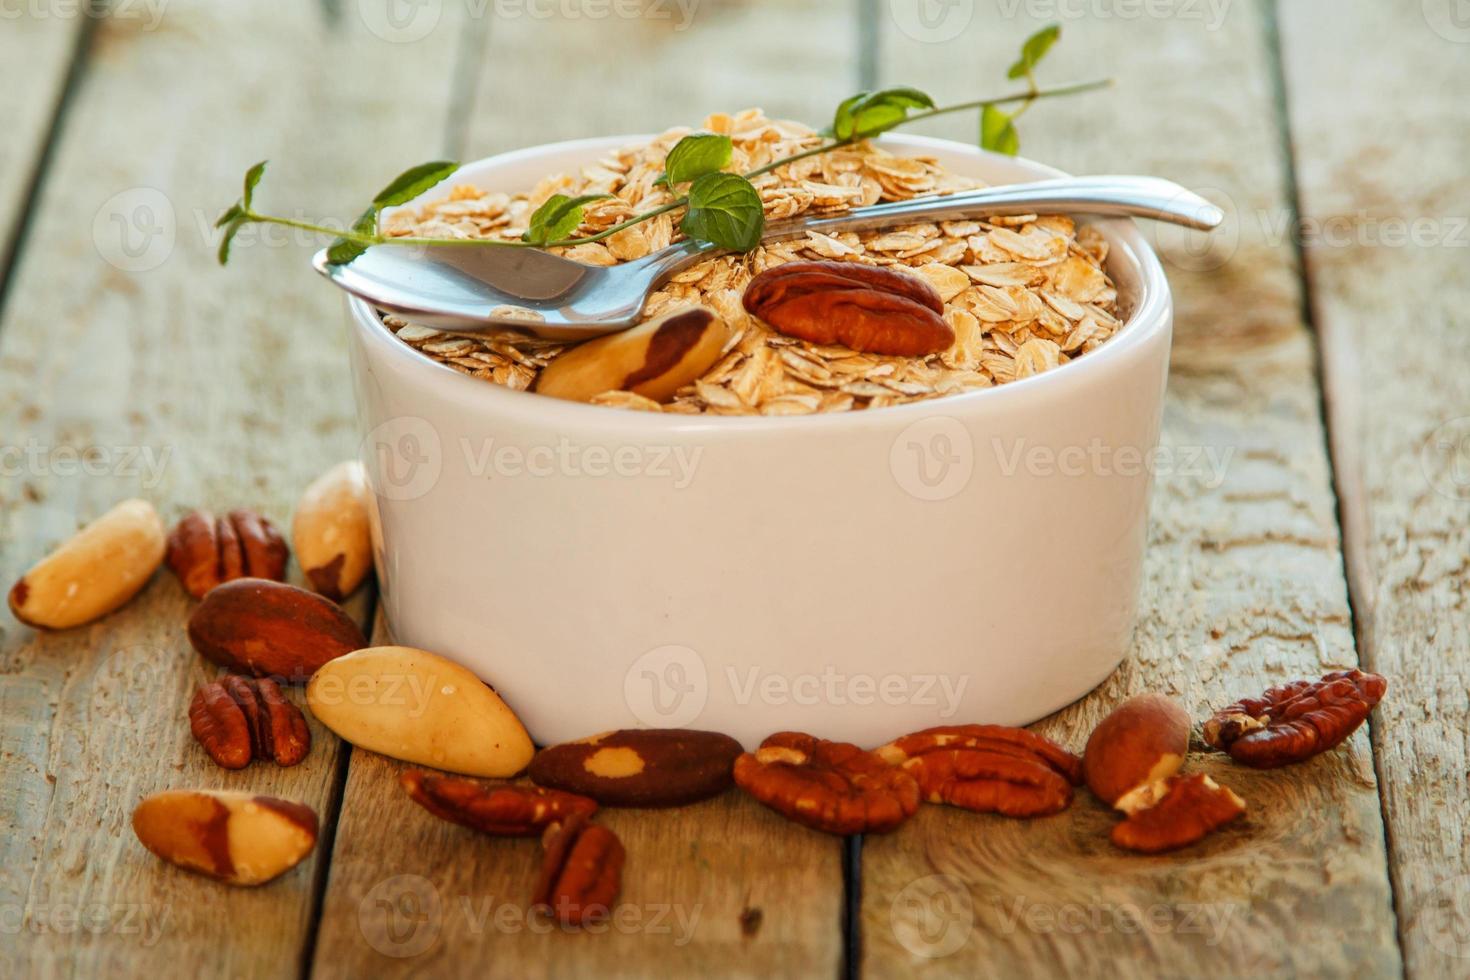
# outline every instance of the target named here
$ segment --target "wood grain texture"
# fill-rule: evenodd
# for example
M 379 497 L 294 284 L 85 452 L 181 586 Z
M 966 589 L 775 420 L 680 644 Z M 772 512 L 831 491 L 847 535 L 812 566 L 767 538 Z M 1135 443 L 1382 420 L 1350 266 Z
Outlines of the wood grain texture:
M 0 262 L 3 262 L 22 215 L 35 171 L 54 122 L 75 49 L 87 24 L 82 16 L 59 17 L 43 9 L 19 7 L 7 12 L 0 35 L 0 119 L 4 119 L 5 137 L 0 142 Z
M 1453 20 L 1455 3 L 1403 1 L 1355 5 L 1352 18 L 1325 1 L 1280 5 L 1284 66 L 1302 215 L 1301 239 L 1313 287 L 1312 308 L 1323 348 L 1326 400 L 1360 648 L 1367 664 L 1390 678 L 1390 696 L 1378 711 L 1373 734 L 1388 826 L 1398 917 L 1408 973 L 1416 977 L 1464 976 L 1470 968 L 1470 859 L 1463 802 L 1470 795 L 1469 704 L 1464 676 L 1470 637 L 1470 379 L 1470 279 L 1470 180 L 1464 163 L 1470 144 L 1463 93 L 1470 62 L 1470 23 Z M 1333 53 L 1362 52 L 1350 60 Z
M 1145 172 L 1178 179 L 1229 206 L 1231 220 L 1213 246 L 1154 228 L 1176 296 L 1176 340 L 1162 442 L 1179 452 L 1157 478 L 1140 621 L 1129 658 L 1097 693 L 1046 721 L 1041 728 L 1080 751 L 1092 726 L 1123 696 L 1148 689 L 1179 697 L 1195 715 L 1278 682 L 1356 663 L 1309 338 L 1300 321 L 1299 281 L 1291 250 L 1274 243 L 1257 216 L 1282 213 L 1286 180 L 1274 115 L 1269 37 L 1259 4 L 1234 4 L 1217 26 L 1181 18 L 1070 19 L 1043 75 L 1053 81 L 1113 74 L 1120 82 L 1112 92 L 1034 106 L 1021 125 L 1023 153 L 1075 172 Z M 863 841 L 863 965 L 871 975 L 1059 975 L 1386 975 L 1399 970 L 1378 803 L 1367 740 L 1361 733 L 1346 749 L 1289 771 L 1256 774 L 1204 756 L 1190 762 L 1243 794 L 1252 808 L 1245 822 L 1173 857 L 1141 858 L 1115 851 L 1105 837 L 1114 820 L 1085 791 L 1067 814 L 1027 823 L 930 807 L 898 834 Z M 954 100 L 994 89 L 1018 42 L 1038 24 L 1001 15 L 1016 5 L 979 3 L 970 27 L 949 42 L 920 43 L 892 24 L 885 35 L 884 84 L 915 84 Z M 973 140 L 973 120 L 955 120 L 938 132 Z
M 313 4 L 278 5 L 268 17 L 246 5 L 177 1 L 155 31 L 129 20 L 102 22 L 10 294 L 0 338 L 0 426 L 6 446 L 0 574 L 7 583 L 82 523 L 125 496 L 144 495 L 172 522 L 191 506 L 256 506 L 283 525 L 296 496 L 319 470 L 356 450 L 337 296 L 307 269 L 308 243 L 241 237 L 230 270 L 217 269 L 209 223 L 237 195 L 243 169 L 266 155 L 278 160 L 257 198 L 263 204 L 347 215 L 402 165 L 434 154 L 443 122 L 417 107 L 447 102 L 455 38 L 451 23 L 418 47 L 392 47 L 370 35 L 356 16 L 329 22 Z M 189 736 L 185 709 L 195 681 L 211 673 L 190 650 L 182 630 L 191 605 L 171 576 L 162 571 L 135 602 L 93 626 L 40 636 L 5 615 L 0 625 L 0 707 L 5 745 L 0 777 L 0 910 L 5 916 L 0 975 L 280 975 L 297 969 L 312 926 L 323 853 L 272 885 L 233 890 L 162 864 L 136 842 L 128 822 L 135 803 L 158 789 L 194 786 L 245 788 L 305 801 L 330 822 L 339 785 L 337 742 L 317 725 L 311 757 L 292 770 L 259 764 L 236 774 L 215 768 Z
M 756 977 L 835 976 L 843 959 L 842 843 L 783 821 L 737 792 L 696 806 L 663 811 L 608 810 L 598 818 L 620 835 L 629 854 L 619 912 L 603 936 L 566 932 L 525 913 L 541 855 L 536 841 L 495 840 L 436 820 L 409 801 L 396 784 L 399 764 L 362 751 L 353 754 L 314 962 L 314 975 L 486 974 L 505 977 L 699 975 Z M 557 139 L 699 124 L 707 113 L 761 104 L 770 111 L 818 121 L 856 84 L 851 72 L 853 33 L 850 4 L 805 0 L 797 3 L 744 2 L 696 5 L 693 22 L 682 28 L 677 5 L 649 5 L 670 18 L 495 18 L 489 25 L 489 41 L 466 138 L 467 158 Z

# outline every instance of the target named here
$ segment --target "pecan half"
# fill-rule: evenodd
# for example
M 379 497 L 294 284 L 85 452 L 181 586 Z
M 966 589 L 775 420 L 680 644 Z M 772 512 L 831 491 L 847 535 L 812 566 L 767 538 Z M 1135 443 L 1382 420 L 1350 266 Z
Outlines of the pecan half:
M 1235 761 L 1262 770 L 1302 761 L 1332 749 L 1350 736 L 1359 727 L 1386 692 L 1387 680 L 1380 675 L 1354 670 L 1327 673 L 1319 680 L 1301 680 L 1269 689 L 1260 697 L 1243 699 L 1216 713 L 1203 727 L 1204 741 L 1217 750 L 1228 752 Z
M 742 297 L 745 309 L 784 334 L 818 344 L 839 343 L 858 351 L 889 355 L 920 356 L 945 350 L 955 342 L 954 330 L 943 318 L 944 303 L 936 290 L 924 279 L 892 269 L 849 262 L 801 261 L 774 266 L 753 278 Z
M 1247 806 L 1240 797 L 1205 774 L 1170 776 L 1165 782 L 1164 794 L 1154 805 L 1136 812 L 1113 828 L 1111 839 L 1117 846 L 1144 853 L 1156 853 L 1176 849 L 1193 843 L 1244 814 Z
M 583 796 L 551 789 L 508 784 L 490 785 L 469 779 L 441 775 L 408 769 L 400 775 L 399 783 L 415 802 L 442 819 L 493 835 L 523 837 L 540 835 L 552 824 L 566 821 L 575 814 L 591 815 L 598 807 L 596 801 Z
M 268 520 L 251 510 L 237 509 L 218 519 L 208 511 L 196 510 L 181 520 L 168 536 L 166 562 L 192 597 L 201 598 L 214 587 L 224 582 L 247 576 L 278 581 L 284 580 L 289 551 L 283 537 Z
M 198 688 L 189 708 L 190 731 L 217 764 L 228 769 L 244 769 L 254 758 L 269 759 L 282 766 L 293 766 L 302 761 L 310 750 L 310 732 L 302 713 L 269 677 L 257 679 L 236 675 L 228 675 Z
M 626 856 L 623 845 L 611 831 L 599 825 L 591 824 L 588 814 L 579 812 L 569 817 L 564 823 L 551 825 L 544 836 L 545 852 L 541 873 L 532 898 L 531 908 L 548 912 L 566 925 L 579 925 L 606 919 L 621 887 L 621 875 Z
M 995 812 L 1014 817 L 1036 817 L 1065 810 L 1072 800 L 1072 786 L 1081 783 L 1082 760 L 1052 741 L 1027 730 L 994 725 L 939 726 L 907 735 L 875 751 L 880 757 L 914 775 L 927 802 L 944 803 L 980 812 Z
M 780 732 L 766 738 L 756 753 L 743 753 L 734 764 L 734 782 L 766 806 L 813 829 L 836 834 L 848 834 L 891 831 L 916 812 L 920 801 L 920 787 L 911 774 L 886 762 L 879 755 L 848 743 L 826 741 L 804 733 Z

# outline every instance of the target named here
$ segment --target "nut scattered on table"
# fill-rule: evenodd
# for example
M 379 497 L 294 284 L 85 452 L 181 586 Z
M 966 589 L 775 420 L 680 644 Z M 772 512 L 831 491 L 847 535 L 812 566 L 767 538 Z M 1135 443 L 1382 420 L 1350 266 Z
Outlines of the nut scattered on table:
M 163 560 L 165 549 L 164 526 L 151 504 L 139 498 L 120 503 L 89 524 L 27 571 L 9 591 L 9 607 L 18 620 L 36 628 L 67 629 L 93 621 L 121 607 L 142 589 Z
M 184 517 L 170 533 L 167 542 L 167 564 L 177 576 L 188 594 L 198 599 L 220 584 L 244 577 L 251 577 L 279 581 L 284 580 L 289 554 L 285 541 L 270 521 L 252 510 L 238 509 L 218 518 L 208 511 L 196 510 Z
M 137 838 L 158 857 L 175 865 L 235 885 L 257 885 L 271 880 L 301 862 L 313 850 L 319 833 L 316 812 L 303 804 L 251 793 L 204 790 L 170 790 L 145 798 L 133 812 L 132 823 Z
M 907 735 L 876 750 L 880 757 L 914 776 L 927 802 L 943 803 L 979 812 L 993 812 L 1014 817 L 1036 817 L 1058 813 L 1071 803 L 1073 785 L 1080 783 L 1081 759 L 1045 737 L 1023 729 L 992 725 L 940 726 Z
M 1355 732 L 1386 692 L 1387 682 L 1382 676 L 1354 669 L 1328 673 L 1319 680 L 1301 680 L 1269 689 L 1259 698 L 1245 698 L 1217 712 L 1203 727 L 1203 737 L 1209 746 L 1228 753 L 1235 761 L 1254 768 L 1267 769 L 1300 762 L 1336 747 Z
M 782 333 L 818 345 L 840 344 L 858 352 L 914 357 L 938 353 L 955 343 L 955 329 L 943 318 L 944 302 L 934 287 L 918 276 L 885 267 L 833 261 L 796 261 L 770 268 L 756 276 L 746 288 L 743 298 L 744 308 Z
M 1120 847 L 1144 853 L 1156 853 L 1181 848 L 1197 841 L 1243 815 L 1246 810 L 1246 803 L 1231 790 L 1218 784 L 1206 774 L 1173 775 L 1166 779 L 1158 800 L 1150 806 L 1137 810 L 1112 829 L 1111 840 Z
M 535 752 L 524 726 L 496 692 L 470 671 L 452 661 L 429 652 L 402 646 L 383 646 L 359 650 L 327 662 L 311 679 L 306 690 L 308 705 L 317 719 L 353 745 L 407 762 L 472 776 L 510 777 L 524 770 Z
M 361 463 L 353 460 L 338 464 L 319 477 L 308 486 L 297 504 L 292 521 L 292 543 L 304 574 L 314 590 L 336 601 L 342 600 L 359 586 L 373 568 L 369 510 L 369 486 Z
M 632 807 L 661 807 L 682 805 L 711 797 L 728 789 L 733 783 L 732 768 L 742 749 L 736 740 L 720 733 L 678 729 L 630 729 L 610 732 L 542 749 L 531 762 L 527 775 L 538 784 L 588 796 L 605 805 Z
M 228 769 L 242 769 L 255 759 L 270 760 L 283 767 L 296 765 L 306 757 L 310 748 L 310 732 L 302 713 L 270 678 L 255 679 L 239 675 L 228 675 L 220 679 L 200 686 L 189 707 L 190 731 L 217 764 Z
M 318 594 L 283 583 L 243 577 L 210 590 L 188 620 L 189 641 L 200 654 L 232 671 L 286 679 L 290 683 L 304 683 L 323 663 L 368 645 L 359 627 L 339 606 Z
M 1083 765 L 1087 786 L 1102 801 L 1130 814 L 1151 805 L 1162 795 L 1165 780 L 1179 772 L 1187 756 L 1191 724 L 1187 711 L 1176 700 L 1157 694 L 1143 694 L 1124 701 L 1100 722 L 1090 737 L 1084 753 Z
M 435 816 L 491 835 L 520 837 L 539 836 L 552 824 L 563 822 L 576 814 L 590 815 L 598 809 L 598 802 L 585 796 L 539 787 L 510 784 L 488 785 L 474 780 L 408 769 L 400 775 L 399 783 L 412 799 Z
M 827 741 L 805 733 L 781 732 L 767 737 L 755 753 L 744 753 L 735 761 L 734 782 L 760 802 L 793 820 L 820 831 L 836 834 L 891 832 L 916 812 L 920 802 L 920 788 L 913 776 L 879 756 L 850 743 Z
M 534 390 L 543 395 L 577 401 L 590 401 L 596 396 L 615 391 L 626 391 L 658 403 L 668 400 L 680 388 L 701 376 L 719 359 L 730 336 L 726 323 L 706 307 L 693 307 L 674 311 L 625 331 L 611 334 L 578 345 L 547 366 L 540 374 Z
M 566 925 L 581 925 L 606 919 L 620 890 L 626 855 L 623 845 L 612 831 L 591 822 L 585 813 L 571 815 L 564 823 L 551 825 L 544 836 L 545 851 L 541 873 L 532 897 L 531 908 L 546 911 Z

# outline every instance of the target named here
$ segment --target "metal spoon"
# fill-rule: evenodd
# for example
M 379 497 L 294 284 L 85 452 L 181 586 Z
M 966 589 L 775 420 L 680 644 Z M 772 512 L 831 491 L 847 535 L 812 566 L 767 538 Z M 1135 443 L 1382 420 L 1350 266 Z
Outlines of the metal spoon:
M 725 250 L 709 244 L 685 240 L 637 260 L 610 267 L 596 267 L 562 258 L 540 249 L 486 245 L 422 246 L 376 245 L 346 265 L 330 265 L 325 248 L 314 256 L 313 267 L 341 288 L 385 310 L 402 314 L 425 326 L 461 332 L 512 330 L 553 339 L 585 339 L 627 328 L 637 320 L 651 290 L 688 264 Z M 989 215 L 1060 213 L 1146 217 L 1208 231 L 1224 219 L 1221 209 L 1181 186 L 1162 178 L 1133 176 L 1091 176 L 1011 184 L 858 208 L 828 217 L 771 224 L 765 231 L 763 241 L 804 236 L 809 230 L 827 233 Z

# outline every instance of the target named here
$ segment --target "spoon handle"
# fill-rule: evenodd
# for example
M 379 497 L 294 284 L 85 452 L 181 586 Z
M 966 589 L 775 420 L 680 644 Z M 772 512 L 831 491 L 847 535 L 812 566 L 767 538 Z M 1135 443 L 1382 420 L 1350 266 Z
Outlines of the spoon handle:
M 1203 230 L 1217 228 L 1224 216 L 1220 208 L 1178 184 L 1155 176 L 1101 175 L 1043 180 L 981 188 L 948 195 L 924 197 L 857 208 L 825 218 L 792 220 L 768 225 L 761 241 L 775 241 L 805 236 L 810 230 L 824 233 L 869 230 L 900 225 L 921 219 L 932 221 L 965 219 L 985 215 L 1010 215 L 1038 213 L 1068 213 L 1149 218 Z M 653 282 L 659 282 L 702 257 L 723 251 L 711 244 L 684 240 L 642 260 Z
M 981 214 L 1008 215 L 1035 213 L 1074 213 L 1151 218 L 1206 231 L 1220 225 L 1224 213 L 1215 205 L 1172 181 L 1151 176 L 1104 175 L 1064 178 L 982 188 L 938 197 L 926 197 L 874 205 L 825 218 L 772 226 L 764 237 L 768 240 L 800 236 L 809 231 L 823 232 L 864 230 L 904 223 L 911 219 L 946 220 L 976 217 Z

